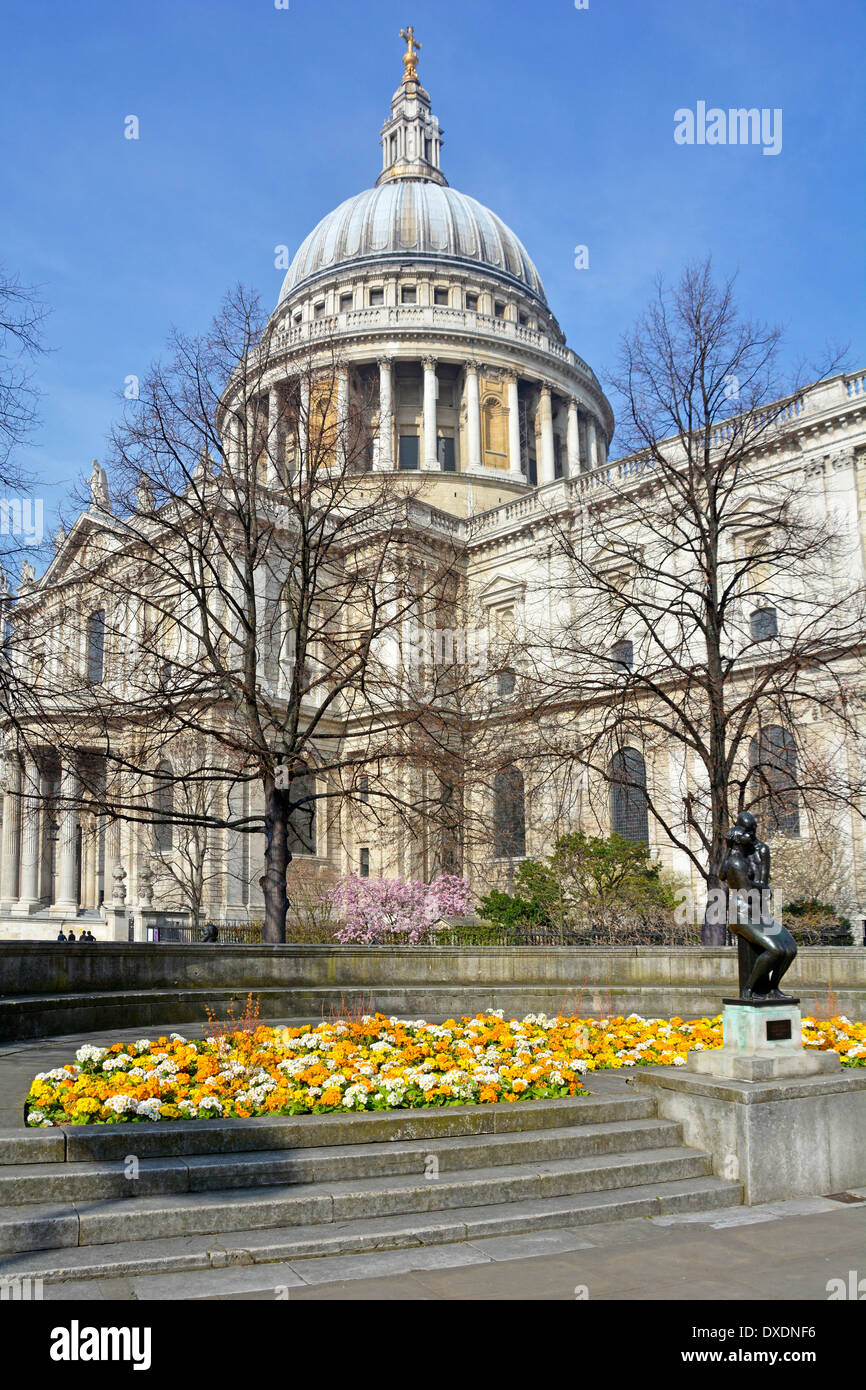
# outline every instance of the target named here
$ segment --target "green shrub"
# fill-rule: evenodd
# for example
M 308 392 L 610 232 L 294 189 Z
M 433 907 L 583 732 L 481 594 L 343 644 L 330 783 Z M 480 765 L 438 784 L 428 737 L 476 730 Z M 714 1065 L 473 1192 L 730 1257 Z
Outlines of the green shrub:
M 834 905 L 825 903 L 815 899 L 801 899 L 784 906 L 781 919 L 801 945 L 854 945 L 850 919 L 838 913 Z
M 588 836 L 579 830 L 559 838 L 551 855 L 543 862 L 524 859 L 515 872 L 512 893 L 494 889 L 479 901 L 479 913 L 487 920 L 511 931 L 547 930 L 560 934 L 589 931 L 616 934 L 631 926 L 641 930 L 659 932 L 669 921 L 678 900 L 676 879 L 650 858 L 649 847 L 615 835 L 605 838 Z

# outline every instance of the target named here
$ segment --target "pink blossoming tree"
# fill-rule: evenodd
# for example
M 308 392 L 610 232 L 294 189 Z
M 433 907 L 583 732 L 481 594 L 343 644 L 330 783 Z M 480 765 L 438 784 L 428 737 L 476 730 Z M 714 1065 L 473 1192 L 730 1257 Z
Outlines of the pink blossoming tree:
M 472 909 L 472 893 L 466 878 L 442 874 L 429 883 L 400 879 L 345 877 L 330 890 L 330 899 L 344 924 L 336 937 L 341 942 L 420 944 L 432 940 L 446 918 L 465 915 Z

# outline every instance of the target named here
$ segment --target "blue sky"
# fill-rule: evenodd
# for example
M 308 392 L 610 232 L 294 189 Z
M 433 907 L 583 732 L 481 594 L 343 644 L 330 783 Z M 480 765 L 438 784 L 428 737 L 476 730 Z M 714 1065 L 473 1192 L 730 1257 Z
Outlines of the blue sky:
M 274 246 L 296 247 L 322 214 L 374 181 L 381 165 L 377 135 L 402 72 L 399 30 L 411 22 L 423 44 L 420 73 L 444 130 L 443 168 L 450 183 L 492 207 L 523 239 L 542 273 L 550 302 L 575 350 L 600 373 L 613 362 L 617 342 L 650 297 L 656 271 L 675 278 L 686 262 L 712 252 L 719 273 L 739 272 L 739 302 L 750 314 L 786 326 L 788 358 L 819 357 L 827 340 L 851 342 L 851 365 L 866 364 L 866 300 L 862 268 L 864 84 L 862 74 L 866 13 L 858 0 L 591 0 L 583 11 L 570 0 L 398 0 L 290 0 L 286 10 L 267 0 L 90 0 L 82 6 L 2 2 L 3 78 L 0 90 L 0 261 L 42 290 L 53 311 L 45 336 L 53 353 L 38 364 L 44 424 L 22 462 L 38 476 L 49 514 L 101 453 L 127 374 L 141 374 L 174 323 L 194 332 L 205 324 L 227 288 L 240 279 L 274 305 L 283 274 L 274 267 Z M 700 101 L 710 106 L 783 109 L 783 151 L 767 157 L 756 147 L 674 144 L 674 111 Z M 140 120 L 140 140 L 124 139 L 124 118 L 133 113 Z M 575 245 L 589 246 L 589 270 L 574 269 Z

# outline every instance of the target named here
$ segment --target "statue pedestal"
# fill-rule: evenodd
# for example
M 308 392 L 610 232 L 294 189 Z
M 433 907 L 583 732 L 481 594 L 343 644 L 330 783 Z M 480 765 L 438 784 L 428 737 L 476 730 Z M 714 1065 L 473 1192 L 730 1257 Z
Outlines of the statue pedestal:
M 120 942 L 127 942 L 129 938 L 129 910 L 123 905 L 109 905 L 103 904 L 101 911 L 107 930 L 107 939 Z
M 838 1074 L 841 1069 L 840 1059 L 835 1052 L 803 1049 L 801 1038 L 801 1014 L 798 1000 L 790 1003 L 726 1000 L 723 1015 L 723 1048 L 689 1053 L 686 1070 L 708 1076 L 752 1082 Z
M 723 1048 L 690 1053 L 685 1067 L 648 1069 L 635 1075 L 636 1085 L 652 1087 L 660 1116 L 680 1122 L 686 1144 L 711 1154 L 715 1174 L 742 1183 L 747 1206 L 801 1196 L 818 1196 L 866 1186 L 866 1072 L 862 1069 L 843 1069 L 837 1053 L 802 1048 L 798 1003 L 726 1001 L 723 1019 Z

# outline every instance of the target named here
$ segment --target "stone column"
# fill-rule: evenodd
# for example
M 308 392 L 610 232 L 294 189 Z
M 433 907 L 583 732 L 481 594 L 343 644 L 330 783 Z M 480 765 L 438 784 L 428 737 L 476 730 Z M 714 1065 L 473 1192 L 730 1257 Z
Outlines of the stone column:
M 308 377 L 304 376 L 300 379 L 298 430 L 298 448 L 297 471 L 299 477 L 306 474 L 308 466 L 308 438 L 310 407 L 310 383 Z
M 540 392 L 539 405 L 539 415 L 541 430 L 541 453 L 539 475 L 539 485 L 555 482 L 555 465 L 553 419 L 551 389 L 548 385 L 543 385 Z
M 241 465 L 241 429 L 239 420 L 235 417 L 234 410 L 228 412 L 226 435 L 226 444 L 229 468 L 235 474 L 239 472 Z
M 480 469 L 482 460 L 481 447 L 481 426 L 478 363 L 470 360 L 466 365 L 467 433 L 467 457 L 469 470 Z
M 517 374 L 511 373 L 506 376 L 508 416 L 508 431 L 509 475 L 516 480 L 524 480 L 521 456 L 518 383 Z
M 103 880 L 103 887 L 104 903 L 109 907 L 113 905 L 114 881 L 114 872 L 121 859 L 120 821 L 111 817 L 104 817 L 104 842 L 105 846 Z
M 592 470 L 597 467 L 599 463 L 598 442 L 598 436 L 596 423 L 593 417 L 589 416 L 587 420 L 587 431 L 589 458 L 589 466 Z
M 438 456 L 437 393 L 438 384 L 436 372 L 436 359 L 428 356 L 422 359 L 424 374 L 423 409 L 423 456 L 422 465 L 424 469 L 436 469 L 440 467 Z
M 39 908 L 39 872 L 41 853 L 40 826 L 40 770 L 34 759 L 28 755 L 24 761 L 24 777 L 22 789 L 21 816 L 21 837 L 20 895 L 12 910 L 13 914 L 28 915 Z
M 279 387 L 275 385 L 270 388 L 268 400 L 268 425 L 266 455 L 267 460 L 266 483 L 267 487 L 278 487 L 280 482 L 279 453 L 280 412 L 280 396 Z
M 227 917 L 240 917 L 245 915 L 248 895 L 248 836 L 241 831 L 231 827 L 226 830 L 225 887 L 225 908 Z M 246 813 L 248 801 L 248 788 L 244 782 L 227 787 L 226 804 L 228 817 L 242 819 Z
M 13 754 L 7 759 L 4 782 L 2 878 L 0 882 L 0 903 L 8 912 L 17 901 L 19 896 L 19 877 L 21 810 L 20 794 L 21 786 L 21 766 Z
M 575 399 L 571 398 L 568 403 L 567 448 L 568 476 L 573 477 L 579 473 L 581 463 L 580 454 L 578 406 Z
M 379 411 L 379 448 L 377 466 L 378 471 L 392 471 L 394 466 L 392 358 L 388 357 L 380 357 L 378 361 L 380 376 Z
M 348 427 L 349 413 L 349 375 L 348 368 L 340 367 L 337 374 L 337 409 L 336 413 L 337 433 L 336 447 L 338 467 L 345 468 L 349 452 Z
M 78 909 L 76 874 L 76 846 L 78 822 L 78 812 L 74 803 L 78 792 L 78 776 L 74 765 L 64 763 L 61 776 L 60 793 L 60 803 L 58 807 L 59 837 L 57 848 L 57 888 L 55 901 L 50 908 L 52 915 L 74 917 Z

